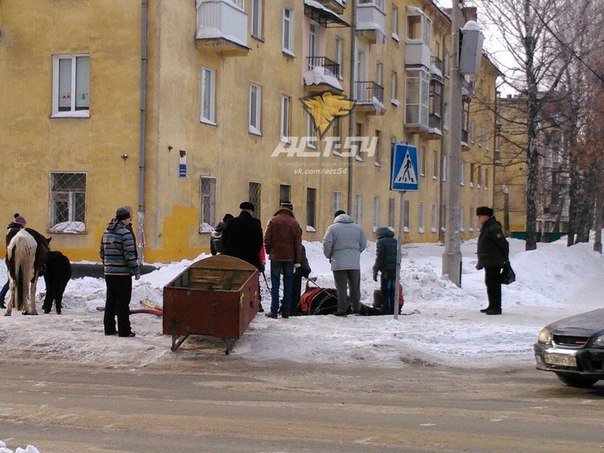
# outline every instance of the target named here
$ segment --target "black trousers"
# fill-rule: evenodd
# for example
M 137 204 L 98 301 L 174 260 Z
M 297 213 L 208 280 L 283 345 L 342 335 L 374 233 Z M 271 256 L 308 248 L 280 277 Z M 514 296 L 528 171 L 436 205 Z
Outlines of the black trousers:
M 495 310 L 501 310 L 501 267 L 485 267 L 485 280 L 487 291 L 488 298 L 489 302 L 488 308 Z
M 129 306 L 131 298 L 132 286 L 131 276 L 127 275 L 105 275 L 107 291 L 106 302 L 104 316 L 104 330 L 106 335 L 111 335 L 117 332 L 119 336 L 128 336 L 131 332 L 131 326 L 129 316 Z M 116 329 L 115 318 L 117 314 L 117 331 Z

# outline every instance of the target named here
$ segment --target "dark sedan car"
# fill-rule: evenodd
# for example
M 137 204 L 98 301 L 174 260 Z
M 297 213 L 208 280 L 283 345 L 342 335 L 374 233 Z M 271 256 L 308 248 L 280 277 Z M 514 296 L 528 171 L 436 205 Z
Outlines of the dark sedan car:
M 538 341 L 534 346 L 537 369 L 556 373 L 560 380 L 568 385 L 578 387 L 589 387 L 604 377 L 604 309 L 599 309 L 563 319 L 546 326 L 539 334 Z

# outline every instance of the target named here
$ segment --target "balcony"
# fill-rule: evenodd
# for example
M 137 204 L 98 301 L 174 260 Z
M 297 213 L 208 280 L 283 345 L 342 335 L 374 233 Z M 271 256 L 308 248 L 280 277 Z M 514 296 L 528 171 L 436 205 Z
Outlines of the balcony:
M 385 112 L 385 107 L 383 103 L 384 95 L 384 88 L 375 82 L 371 81 L 357 81 L 355 84 L 355 111 L 370 114 L 383 115 Z
M 343 89 L 337 77 L 340 71 L 340 65 L 324 56 L 312 56 L 307 58 L 307 64 L 303 76 L 304 83 L 307 90 L 312 91 L 328 91 L 334 89 L 340 92 L 344 90 Z
M 443 135 L 442 129 L 443 123 L 442 119 L 440 115 L 434 113 L 430 113 L 429 118 L 429 128 L 425 134 L 427 139 L 441 139 Z
M 338 14 L 342 14 L 344 11 L 346 0 L 315 0 L 320 4 L 328 8 Z
M 386 17 L 384 0 L 357 0 L 356 21 L 356 27 L 357 33 L 365 39 L 371 44 L 377 43 L 385 34 L 385 27 Z
M 443 60 L 435 56 L 431 56 L 431 63 L 430 68 L 431 78 L 443 81 L 445 73 L 444 70 L 444 65 Z
M 320 2 L 317 0 L 304 0 L 304 14 L 312 20 L 324 27 L 349 27 L 350 25 L 341 18 L 337 12 L 325 5 L 326 2 Z
M 431 68 L 431 55 L 430 44 L 432 25 L 430 18 L 420 9 L 410 5 L 407 9 L 407 33 L 405 43 L 405 65 L 417 67 L 422 66 L 426 68 Z
M 244 8 L 244 0 L 197 0 L 197 22 L 196 39 L 198 47 L 212 51 L 222 56 L 244 56 L 249 52 L 248 41 L 248 18 Z

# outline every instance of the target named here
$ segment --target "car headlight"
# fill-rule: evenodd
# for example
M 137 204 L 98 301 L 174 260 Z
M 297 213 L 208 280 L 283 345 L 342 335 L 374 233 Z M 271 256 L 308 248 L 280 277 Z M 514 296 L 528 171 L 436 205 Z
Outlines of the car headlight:
M 594 348 L 595 347 L 599 347 L 604 348 L 604 335 L 601 335 L 595 339 L 593 343 Z
M 543 328 L 539 334 L 538 338 L 538 342 L 544 344 L 551 344 L 552 340 L 552 335 L 550 330 L 546 327 L 544 328 Z

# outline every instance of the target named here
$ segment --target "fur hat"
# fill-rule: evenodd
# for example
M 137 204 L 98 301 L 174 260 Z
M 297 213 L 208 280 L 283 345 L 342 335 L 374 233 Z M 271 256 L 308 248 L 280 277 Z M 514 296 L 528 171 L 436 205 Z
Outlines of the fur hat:
M 26 224 L 27 223 L 25 218 L 18 213 L 15 213 L 14 216 L 14 223 L 18 224 L 22 226 L 25 226 Z
M 126 207 L 121 207 L 117 209 L 116 214 L 115 216 L 117 220 L 125 220 L 131 217 L 131 215 L 129 211 Z
M 479 216 L 483 215 L 485 216 L 492 217 L 494 213 L 494 211 L 493 209 L 486 206 L 481 206 L 476 208 L 476 215 Z
M 247 201 L 246 202 L 242 202 L 239 207 L 240 209 L 245 210 L 250 210 L 253 212 L 255 209 L 254 205 L 251 202 Z
M 280 207 L 285 208 L 286 208 L 293 211 L 293 204 L 289 201 L 281 201 L 280 206 Z

